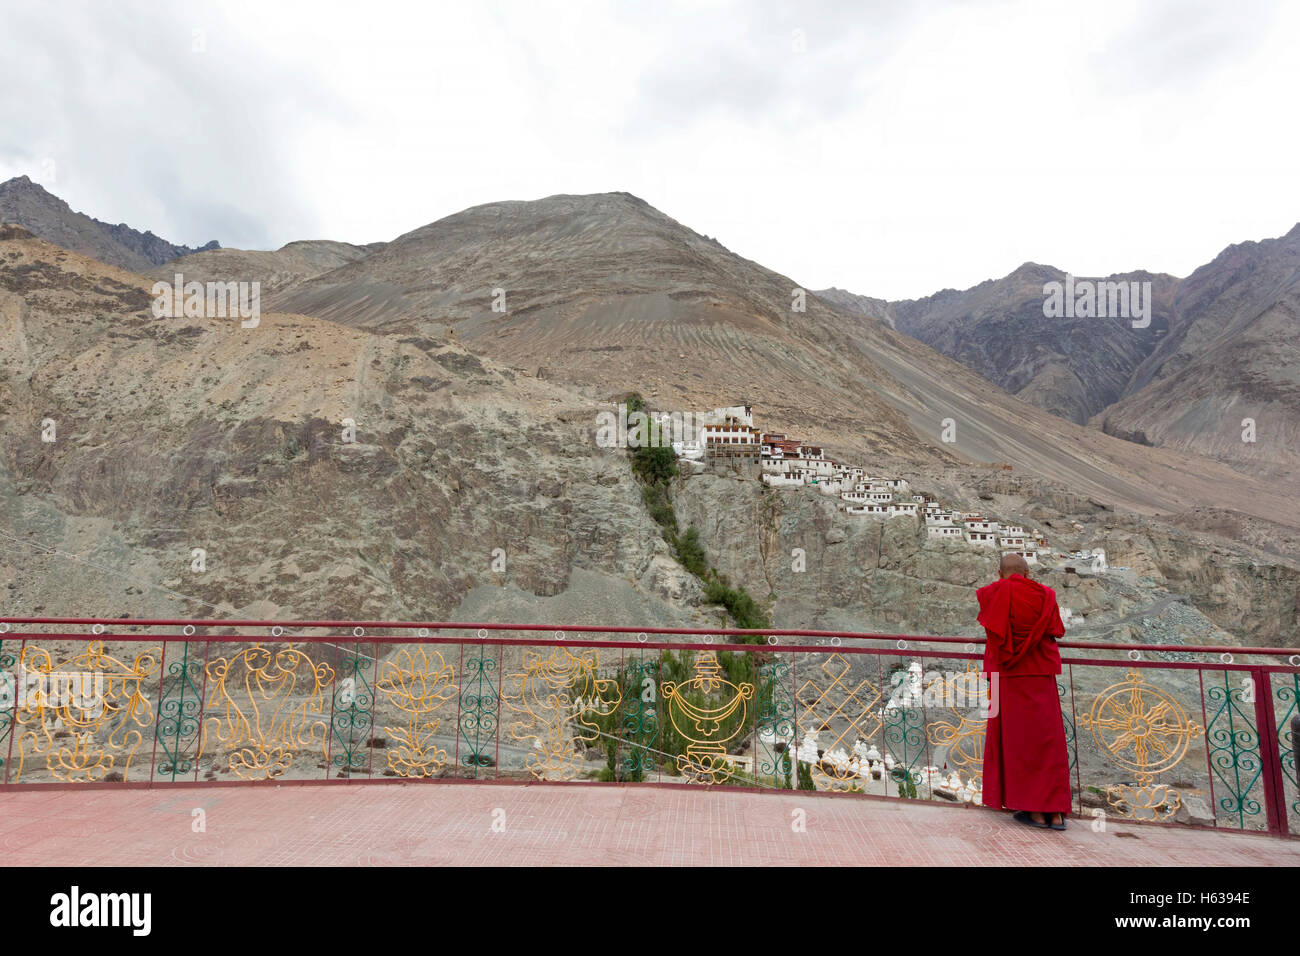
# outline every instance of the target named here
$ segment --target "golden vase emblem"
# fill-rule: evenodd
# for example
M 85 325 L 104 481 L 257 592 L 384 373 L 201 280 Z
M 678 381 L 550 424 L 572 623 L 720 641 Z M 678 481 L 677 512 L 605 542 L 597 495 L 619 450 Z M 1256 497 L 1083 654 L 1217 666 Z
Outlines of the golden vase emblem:
M 661 687 L 666 708 L 673 726 L 688 743 L 686 753 L 677 756 L 677 768 L 683 774 L 692 775 L 700 782 L 711 784 L 726 780 L 731 775 L 731 766 L 726 757 L 726 744 L 740 733 L 747 724 L 747 702 L 754 697 L 755 686 L 748 682 L 737 685 L 721 675 L 721 668 L 715 653 L 710 651 L 696 659 L 693 677 L 683 682 L 663 681 Z

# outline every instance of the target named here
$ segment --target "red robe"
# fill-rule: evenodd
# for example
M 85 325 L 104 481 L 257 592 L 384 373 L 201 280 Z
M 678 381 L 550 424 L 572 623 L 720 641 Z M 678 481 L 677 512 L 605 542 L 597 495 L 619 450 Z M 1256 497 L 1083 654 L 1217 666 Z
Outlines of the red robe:
M 1055 675 L 1061 673 L 1060 655 L 1054 639 L 1065 634 L 1054 590 L 1016 573 L 978 590 L 979 620 L 987 635 L 983 670 L 990 675 L 990 710 L 985 737 L 982 802 L 990 807 L 1067 814 L 1072 808 L 1067 747 Z

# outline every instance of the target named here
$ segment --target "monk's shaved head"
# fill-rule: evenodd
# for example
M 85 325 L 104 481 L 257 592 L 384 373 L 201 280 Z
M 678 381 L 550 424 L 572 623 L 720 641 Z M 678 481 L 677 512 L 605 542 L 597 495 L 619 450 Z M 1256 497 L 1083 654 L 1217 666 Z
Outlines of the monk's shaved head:
M 1027 560 L 1020 554 L 1012 552 L 1002 555 L 999 567 L 999 578 L 1005 578 L 1014 574 L 1029 575 L 1029 568 Z

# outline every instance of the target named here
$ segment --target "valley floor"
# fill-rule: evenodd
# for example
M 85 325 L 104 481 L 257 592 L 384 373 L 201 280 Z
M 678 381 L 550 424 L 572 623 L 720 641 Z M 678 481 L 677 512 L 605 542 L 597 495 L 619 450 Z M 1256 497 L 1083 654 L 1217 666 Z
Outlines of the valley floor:
M 466 783 L 419 785 L 211 786 L 183 789 L 12 791 L 0 794 L 0 853 L 8 866 L 149 865 L 732 865 L 1179 866 L 1300 865 L 1300 840 L 1164 826 L 1107 824 L 1105 832 L 1094 832 L 1090 820 L 1071 819 L 1067 832 L 1037 831 L 1012 822 L 1009 815 L 981 808 L 794 792 L 766 793 L 608 785 L 503 785 Z

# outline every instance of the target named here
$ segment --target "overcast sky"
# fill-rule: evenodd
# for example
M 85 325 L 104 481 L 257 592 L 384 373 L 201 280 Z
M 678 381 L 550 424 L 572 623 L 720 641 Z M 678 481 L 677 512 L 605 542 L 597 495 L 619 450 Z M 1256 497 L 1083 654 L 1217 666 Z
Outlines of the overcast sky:
M 914 297 L 1003 275 L 1029 259 L 1088 276 L 1141 268 L 1184 275 L 1232 242 L 1282 235 L 1300 219 L 1300 3 L 1215 0 L 1204 2 L 816 2 L 422 3 L 173 3 L 0 1 L 0 180 L 26 173 L 81 211 L 192 245 L 215 238 L 228 247 L 273 248 L 300 238 L 382 241 L 466 207 L 496 200 L 621 190 L 634 193 L 683 223 L 812 289 L 833 285 L 886 298 Z

